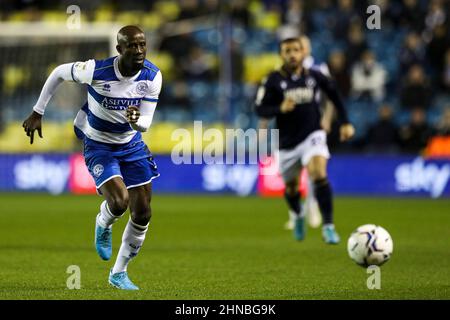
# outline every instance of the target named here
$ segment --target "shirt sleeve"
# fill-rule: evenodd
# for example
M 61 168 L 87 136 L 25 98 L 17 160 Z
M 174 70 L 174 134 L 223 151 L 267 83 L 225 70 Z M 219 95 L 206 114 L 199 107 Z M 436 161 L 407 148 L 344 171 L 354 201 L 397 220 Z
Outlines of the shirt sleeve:
M 255 109 L 258 116 L 262 118 L 271 118 L 281 113 L 280 108 L 281 103 L 283 98 L 278 94 L 277 89 L 272 78 L 270 76 L 264 80 L 258 89 L 255 101 Z
M 348 116 L 342 99 L 336 87 L 335 81 L 327 77 L 320 72 L 316 71 L 312 73 L 317 81 L 319 87 L 326 93 L 328 97 L 333 103 L 336 109 L 339 121 L 342 123 L 349 123 Z
M 37 103 L 33 106 L 33 110 L 37 113 L 43 115 L 45 111 L 47 105 L 50 100 L 51 99 L 60 83 L 64 81 L 72 81 L 71 73 L 71 69 L 74 63 L 69 63 L 67 64 L 60 65 L 53 70 L 47 79 L 42 89 L 39 97 Z
M 162 85 L 162 75 L 160 71 L 158 71 L 158 72 L 153 80 L 150 84 L 149 88 L 146 95 L 145 95 L 143 99 L 143 103 L 146 102 L 157 104 Z
M 89 84 L 89 86 L 92 82 L 94 72 L 95 68 L 95 61 L 96 60 L 92 59 L 84 62 L 75 62 L 72 64 L 71 73 L 71 77 L 73 81 L 84 84 Z
M 140 107 L 140 113 L 141 115 L 138 120 L 136 124 L 131 124 L 132 128 L 138 131 L 143 132 L 147 131 L 151 125 L 154 114 L 157 104 L 162 85 L 162 75 L 160 71 L 159 71 L 153 80 L 146 95 L 142 100 Z

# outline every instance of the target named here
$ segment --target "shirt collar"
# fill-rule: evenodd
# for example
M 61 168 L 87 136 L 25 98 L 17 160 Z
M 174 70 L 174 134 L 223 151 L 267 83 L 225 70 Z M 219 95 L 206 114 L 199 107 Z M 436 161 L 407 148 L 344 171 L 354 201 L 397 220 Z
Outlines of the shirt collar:
M 114 60 L 113 64 L 114 66 L 114 70 L 117 78 L 122 81 L 122 80 L 127 81 L 133 81 L 138 78 L 142 70 L 142 69 L 134 75 L 131 77 L 126 77 L 121 74 L 118 66 L 119 58 L 119 56 L 117 56 Z

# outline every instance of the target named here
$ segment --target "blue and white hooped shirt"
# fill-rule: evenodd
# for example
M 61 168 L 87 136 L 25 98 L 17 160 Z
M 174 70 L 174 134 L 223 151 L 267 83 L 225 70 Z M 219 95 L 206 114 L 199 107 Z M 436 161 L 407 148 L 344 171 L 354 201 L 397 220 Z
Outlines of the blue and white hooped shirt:
M 75 130 L 79 138 L 86 137 L 95 141 L 111 144 L 124 144 L 130 142 L 137 133 L 126 120 L 126 109 L 131 106 L 141 107 L 144 103 L 148 107 L 156 108 L 162 83 L 162 76 L 159 69 L 149 61 L 145 60 L 143 68 L 133 77 L 125 77 L 121 75 L 118 66 L 118 56 L 102 60 L 89 60 L 85 62 L 77 62 L 72 65 L 71 74 L 74 81 L 88 85 L 87 103 L 78 113 L 74 122 Z

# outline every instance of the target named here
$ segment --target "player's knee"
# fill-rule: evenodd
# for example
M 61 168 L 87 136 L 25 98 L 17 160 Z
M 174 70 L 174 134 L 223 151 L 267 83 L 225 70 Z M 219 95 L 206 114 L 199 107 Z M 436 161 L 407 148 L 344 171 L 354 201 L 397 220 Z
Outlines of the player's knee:
M 285 189 L 285 193 L 292 196 L 296 194 L 298 191 L 298 185 L 297 181 L 291 181 L 293 182 L 286 183 Z
M 133 222 L 134 222 L 140 225 L 146 225 L 149 223 L 152 214 L 150 205 L 145 205 L 135 209 L 132 212 L 132 216 Z
M 122 193 L 114 196 L 108 201 L 108 205 L 111 211 L 114 215 L 121 215 L 127 210 L 129 203 L 129 198 L 127 193 Z
M 313 167 L 315 168 L 310 168 L 308 171 L 309 177 L 314 181 L 325 179 L 327 179 L 327 173 L 325 169 L 323 168 L 317 167 Z
M 328 178 L 325 176 L 324 178 L 314 179 L 314 184 L 315 188 L 319 188 L 328 184 L 329 184 Z

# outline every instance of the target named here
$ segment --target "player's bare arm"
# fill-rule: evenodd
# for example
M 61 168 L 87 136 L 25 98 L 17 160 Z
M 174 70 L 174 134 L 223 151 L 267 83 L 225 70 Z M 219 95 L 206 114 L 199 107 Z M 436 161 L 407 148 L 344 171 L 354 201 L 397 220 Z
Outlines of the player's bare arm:
M 42 138 L 42 118 L 45 112 L 46 106 L 54 94 L 59 84 L 65 81 L 75 81 L 80 83 L 73 76 L 73 72 L 74 68 L 78 68 L 82 69 L 86 67 L 84 63 L 68 63 L 60 65 L 54 69 L 46 81 L 43 87 L 37 103 L 33 106 L 33 110 L 29 117 L 23 122 L 23 127 L 25 132 L 30 138 L 30 144 L 33 144 L 34 140 L 34 131 L 37 130 L 40 137 Z

